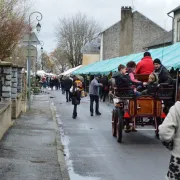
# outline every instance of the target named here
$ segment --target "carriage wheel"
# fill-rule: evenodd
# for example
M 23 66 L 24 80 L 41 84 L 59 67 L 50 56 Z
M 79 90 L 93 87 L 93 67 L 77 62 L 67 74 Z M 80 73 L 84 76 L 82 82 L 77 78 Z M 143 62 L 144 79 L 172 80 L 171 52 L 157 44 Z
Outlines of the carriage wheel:
M 116 127 L 117 119 L 116 121 L 117 117 L 117 111 L 115 110 L 113 110 L 112 115 L 112 134 L 115 138 L 116 136 Z
M 124 122 L 123 118 L 123 114 L 121 110 L 119 110 L 118 114 L 118 118 L 117 122 L 116 129 L 117 142 L 121 143 L 122 142 L 123 130 L 123 124 L 124 124 L 123 120 Z

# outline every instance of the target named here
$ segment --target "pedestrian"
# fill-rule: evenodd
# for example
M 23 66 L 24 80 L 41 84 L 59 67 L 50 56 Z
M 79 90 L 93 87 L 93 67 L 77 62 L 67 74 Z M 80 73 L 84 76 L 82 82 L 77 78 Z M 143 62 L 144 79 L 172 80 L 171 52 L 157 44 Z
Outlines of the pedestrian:
M 90 103 L 90 113 L 92 117 L 94 112 L 93 107 L 94 100 L 96 104 L 96 110 L 95 108 L 96 114 L 97 115 L 101 115 L 101 113 L 99 111 L 99 87 L 103 85 L 100 83 L 98 83 L 99 75 L 95 75 L 93 80 L 91 82 L 89 87 Z
M 154 70 L 153 61 L 150 53 L 149 52 L 145 52 L 144 54 L 144 58 L 137 64 L 136 70 L 136 74 L 151 74 Z
M 72 104 L 74 105 L 73 110 L 73 114 L 72 118 L 75 119 L 77 116 L 77 105 L 81 104 L 80 103 L 81 97 L 81 92 L 77 86 L 77 83 L 75 82 L 74 81 L 73 85 L 70 90 L 71 92 Z
M 71 101 L 70 92 L 70 88 L 71 88 L 73 83 L 69 76 L 68 75 L 64 81 L 64 87 L 66 94 L 66 102 Z
M 104 103 L 109 92 L 109 88 L 108 77 L 107 76 L 103 76 L 103 77 L 100 81 L 100 83 L 102 83 L 101 91 L 101 95 L 100 99 L 103 100 Z
M 65 78 L 62 76 L 60 81 L 61 85 L 62 94 L 66 93 L 65 92 L 64 86 L 64 82 Z
M 167 179 L 170 180 L 179 180 L 180 178 L 180 127 L 180 97 L 173 107 L 171 107 L 169 112 L 168 114 L 161 125 L 159 127 L 159 136 L 164 146 L 166 146 L 171 152 L 171 156 L 169 165 L 169 169 L 167 175 Z
M 159 84 L 162 83 L 172 84 L 173 81 L 171 76 L 167 69 L 164 67 L 159 59 L 155 59 L 153 63 L 154 65 L 155 73 L 158 75 L 159 81 L 158 80 Z

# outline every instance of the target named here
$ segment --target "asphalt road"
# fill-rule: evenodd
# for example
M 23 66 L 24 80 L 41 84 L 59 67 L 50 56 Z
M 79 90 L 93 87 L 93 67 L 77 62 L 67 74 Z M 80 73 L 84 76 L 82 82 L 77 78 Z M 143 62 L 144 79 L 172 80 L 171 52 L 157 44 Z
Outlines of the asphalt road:
M 105 103 L 100 103 L 100 108 L 101 116 L 95 116 L 91 117 L 89 111 L 89 98 L 83 98 L 80 105 L 78 107 L 78 115 L 77 119 L 72 119 L 72 111 L 73 107 L 72 104 L 65 101 L 65 95 L 62 95 L 60 91 L 53 91 L 51 94 L 59 116 L 62 126 L 63 141 L 69 173 L 72 180 L 144 180 L 164 180 L 168 167 L 170 154 L 154 136 L 154 131 L 139 131 L 135 133 L 124 134 L 123 144 L 117 143 L 116 138 L 113 137 L 111 131 L 111 115 L 112 107 Z

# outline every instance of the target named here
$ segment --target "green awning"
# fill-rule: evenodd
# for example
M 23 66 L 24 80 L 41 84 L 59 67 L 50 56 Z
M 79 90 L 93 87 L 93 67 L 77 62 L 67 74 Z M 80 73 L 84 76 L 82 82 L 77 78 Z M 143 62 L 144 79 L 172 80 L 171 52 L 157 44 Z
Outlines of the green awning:
M 94 63 L 81 68 L 74 72 L 73 74 L 98 74 L 107 75 L 111 72 L 115 72 L 120 64 L 126 65 L 129 61 L 135 61 L 137 64 L 143 57 L 144 52 L 140 52 L 142 53 L 132 54 L 127 56 L 119 57 Z M 163 65 L 169 69 L 173 67 L 175 69 L 180 68 L 180 43 L 178 43 L 162 48 L 161 48 L 149 50 L 153 59 L 158 58 L 160 59 Z

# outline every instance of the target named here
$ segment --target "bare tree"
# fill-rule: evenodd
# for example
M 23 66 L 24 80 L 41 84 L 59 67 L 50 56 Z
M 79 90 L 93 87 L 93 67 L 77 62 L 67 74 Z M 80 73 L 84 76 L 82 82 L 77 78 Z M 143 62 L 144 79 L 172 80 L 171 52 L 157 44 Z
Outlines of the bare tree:
M 7 57 L 10 57 L 11 54 L 16 47 L 19 41 L 22 37 L 25 31 L 27 31 L 28 27 L 26 20 L 27 11 L 28 7 L 26 7 L 26 1 L 24 0 L 1 0 L 0 3 L 0 40 L 1 38 L 0 45 L 0 59 L 3 60 Z
M 100 27 L 98 23 L 92 19 L 89 19 L 86 15 L 79 13 L 76 14 L 76 15 L 72 17 L 59 19 L 59 24 L 57 28 L 57 35 L 59 46 L 61 46 L 64 50 L 67 58 L 72 67 L 74 67 L 82 64 L 82 54 L 81 50 L 84 45 L 94 39 L 100 31 Z
M 46 52 L 43 52 L 42 55 L 42 69 L 48 72 L 54 72 L 54 69 L 55 65 L 51 58 L 50 57 Z
M 56 49 L 51 53 L 51 57 L 54 62 L 54 63 L 56 67 L 56 68 L 59 72 L 60 73 L 64 72 L 70 65 L 65 53 L 65 52 L 62 48 L 58 48 Z

